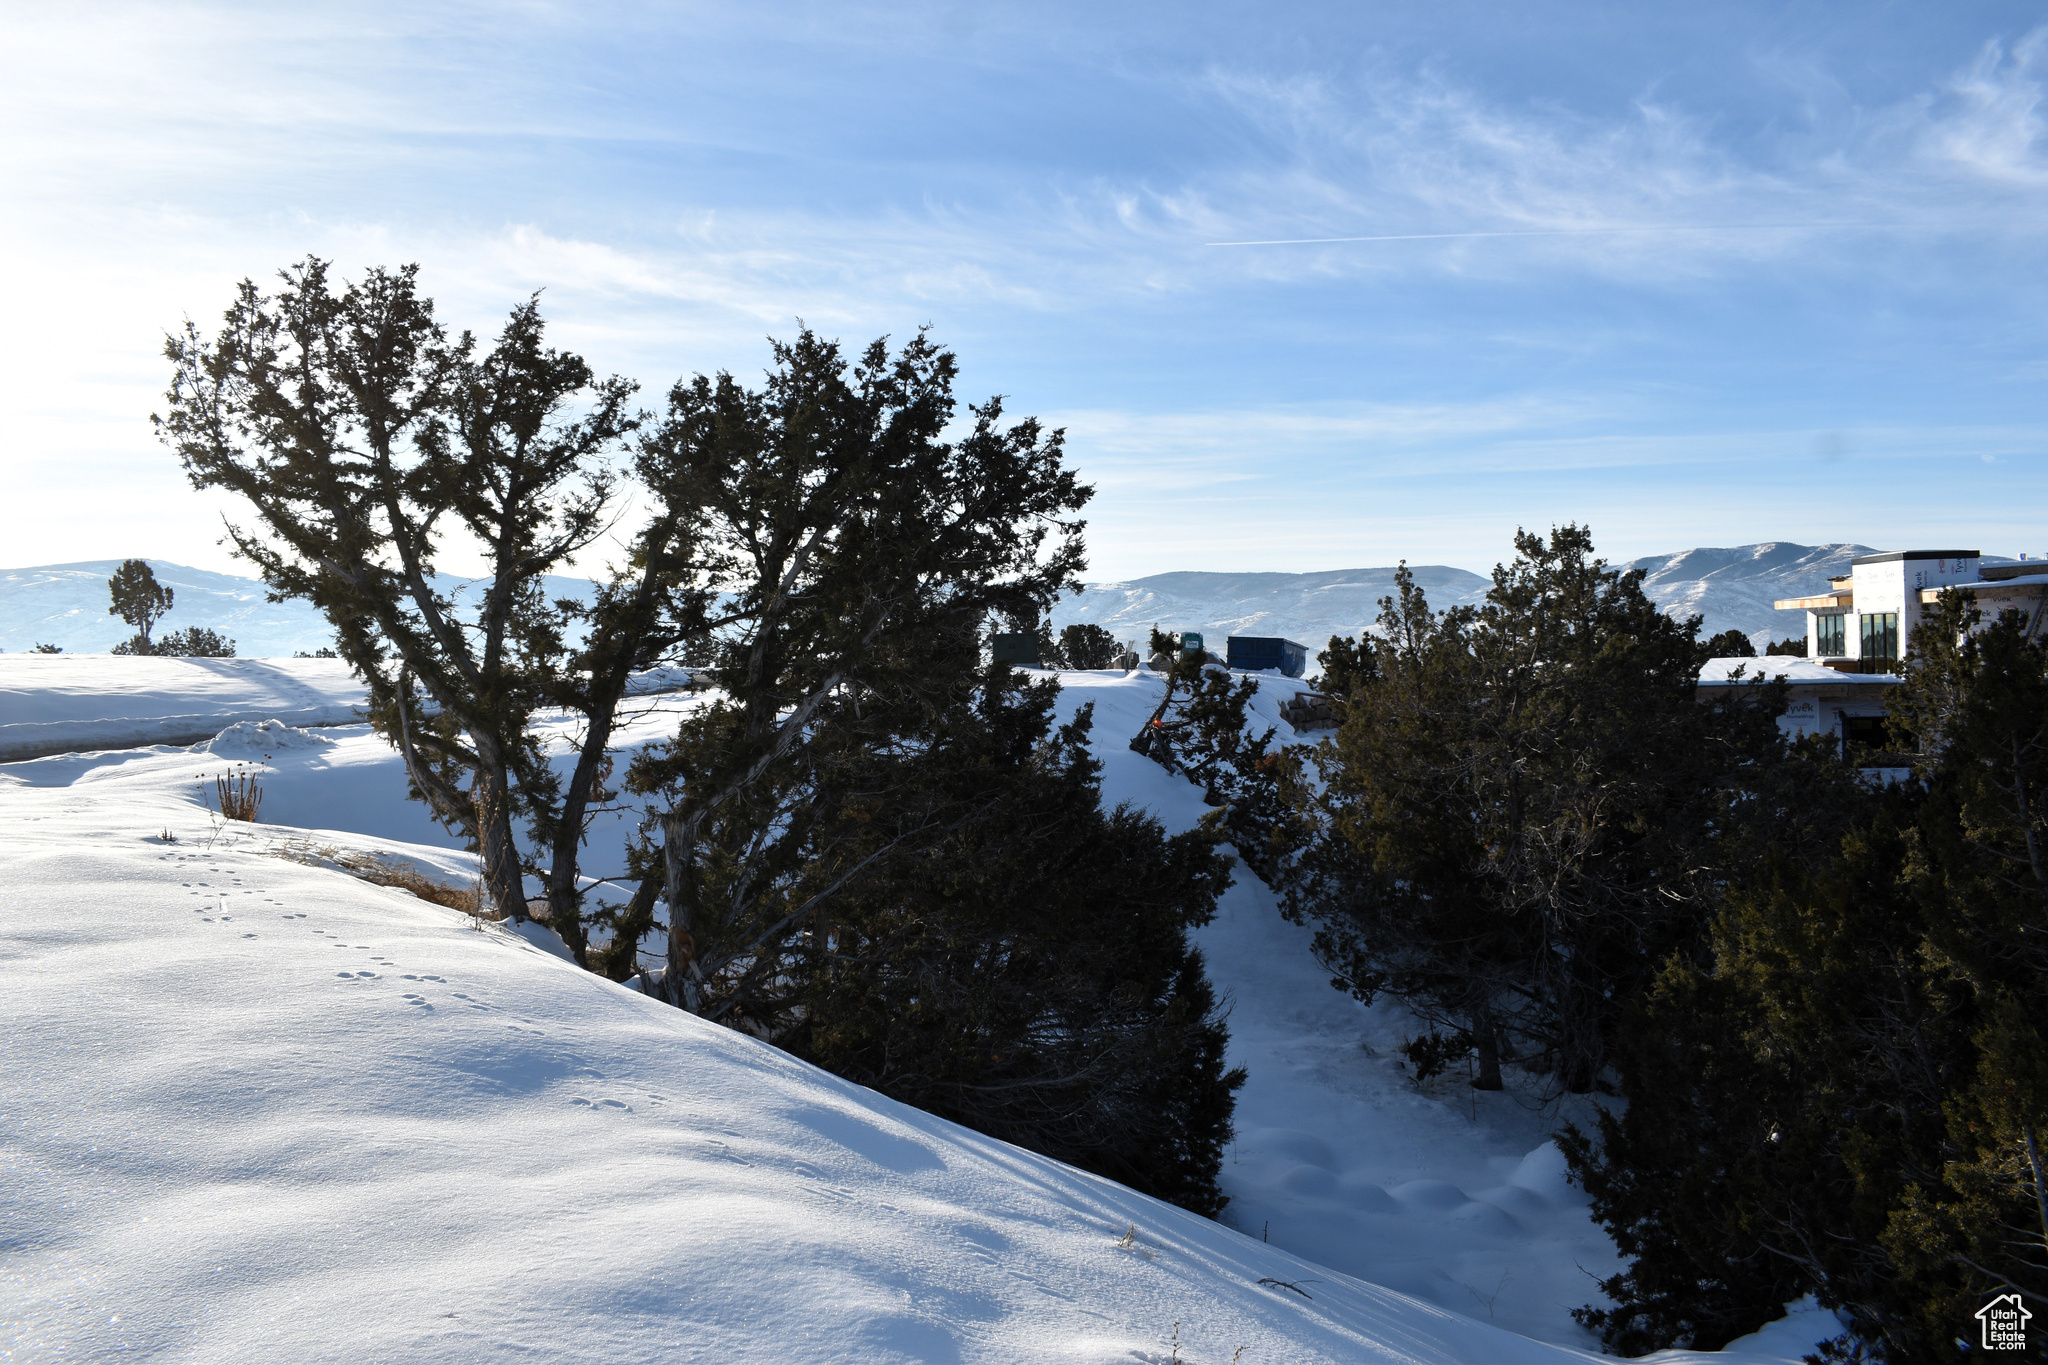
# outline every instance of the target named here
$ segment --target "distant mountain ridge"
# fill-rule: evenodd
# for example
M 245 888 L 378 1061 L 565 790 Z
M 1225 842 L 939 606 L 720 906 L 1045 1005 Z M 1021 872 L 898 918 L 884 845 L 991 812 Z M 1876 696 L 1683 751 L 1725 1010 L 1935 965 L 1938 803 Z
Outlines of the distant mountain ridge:
M 1379 600 L 1394 592 L 1394 566 L 1310 573 L 1241 573 L 1171 572 L 1122 582 L 1093 584 L 1053 609 L 1054 628 L 1080 622 L 1099 624 L 1120 639 L 1142 643 L 1154 623 L 1164 630 L 1196 630 L 1220 639 L 1231 634 L 1280 635 L 1320 650 L 1332 635 L 1358 636 L 1377 620 Z M 1773 600 L 1822 591 L 1829 576 L 1847 572 L 1851 558 L 1872 551 L 1856 544 L 1809 545 L 1771 542 L 1726 548 L 1700 548 L 1636 560 L 1622 567 L 1645 571 L 1644 591 L 1671 615 L 1701 615 L 1703 638 L 1733 628 L 1748 636 L 1760 651 L 1768 641 L 1804 634 L 1804 622 L 1798 613 L 1775 611 Z M 1433 607 L 1482 602 L 1491 578 L 1448 566 L 1416 565 L 1410 569 Z
M 1826 590 L 1828 578 L 1849 573 L 1852 559 L 1875 551 L 1858 543 L 1809 546 L 1782 541 L 1726 548 L 1701 548 L 1635 560 L 1625 567 L 1644 570 L 1643 591 L 1673 617 L 1702 616 L 1702 639 L 1733 628 L 1750 637 L 1760 653 L 1767 641 L 1805 635 L 1803 612 L 1774 610 L 1775 599 L 1816 594 Z
M 192 568 L 161 560 L 147 560 L 159 583 L 174 590 L 174 606 L 157 628 L 158 633 L 202 625 L 234 640 L 240 657 L 288 657 L 333 646 L 334 632 L 317 610 L 303 601 L 269 602 L 263 584 L 257 579 Z M 0 652 L 23 653 L 42 643 L 57 644 L 69 653 L 105 653 L 134 634 L 134 630 L 109 612 L 108 579 L 123 560 L 104 560 L 0 570 Z M 550 577 L 546 582 L 551 597 L 586 597 L 593 587 L 587 580 Z M 442 581 L 453 588 L 466 581 L 443 576 Z
M 1211 647 L 1228 635 L 1279 635 L 1320 650 L 1332 635 L 1357 636 L 1378 617 L 1378 601 L 1394 592 L 1394 565 L 1310 573 L 1252 573 L 1170 572 L 1119 583 L 1090 584 L 1079 596 L 1061 601 L 1051 613 L 1055 630 L 1077 623 L 1093 623 L 1142 648 L 1154 623 L 1162 630 L 1195 630 L 1211 637 Z M 1410 570 L 1433 606 L 1480 601 L 1491 584 L 1489 578 L 1445 565 L 1416 565 Z
M 1393 592 L 1393 565 L 1306 573 L 1173 571 L 1120 582 L 1095 583 L 1054 607 L 1054 629 L 1078 622 L 1098 623 L 1117 638 L 1142 644 L 1151 628 L 1201 631 L 1218 641 L 1231 634 L 1285 636 L 1319 651 L 1332 635 L 1356 636 L 1372 628 L 1380 600 Z M 1738 629 L 1758 645 L 1804 632 L 1800 614 L 1773 610 L 1772 600 L 1821 592 L 1828 577 L 1847 572 L 1851 558 L 1872 551 L 1858 544 L 1809 545 L 1771 542 L 1733 547 L 1706 547 L 1638 559 L 1623 567 L 1643 569 L 1646 593 L 1674 616 L 1701 615 L 1703 636 Z M 72 652 L 105 652 L 133 632 L 108 612 L 107 579 L 120 561 L 106 560 L 0 571 L 0 651 L 21 652 L 47 641 Z M 256 580 L 150 560 L 159 580 L 175 589 L 176 603 L 161 629 L 206 626 L 234 639 L 243 657 L 282 657 L 331 645 L 333 634 L 316 610 L 301 602 L 270 603 Z M 1489 578 L 1443 564 L 1410 567 L 1433 606 L 1483 601 Z M 549 595 L 584 597 L 592 587 L 585 579 L 550 578 Z

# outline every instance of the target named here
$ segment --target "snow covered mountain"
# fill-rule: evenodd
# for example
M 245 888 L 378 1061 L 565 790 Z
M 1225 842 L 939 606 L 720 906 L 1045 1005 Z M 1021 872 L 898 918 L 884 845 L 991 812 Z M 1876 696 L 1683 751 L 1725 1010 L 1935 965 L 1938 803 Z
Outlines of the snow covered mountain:
M 1678 617 L 1701 615 L 1703 638 L 1734 628 L 1749 636 L 1760 652 L 1768 641 L 1805 635 L 1803 613 L 1775 611 L 1772 600 L 1825 592 L 1829 577 L 1847 574 L 1853 557 L 1874 552 L 1867 546 L 1848 544 L 1809 546 L 1783 542 L 1770 542 L 1729 548 L 1702 548 L 1639 559 L 1625 567 L 1645 570 L 1644 591 L 1668 613 Z
M 1228 634 L 1285 636 L 1320 650 L 1332 635 L 1357 636 L 1377 618 L 1379 600 L 1393 592 L 1394 566 L 1310 573 L 1240 573 L 1170 572 L 1119 583 L 1090 584 L 1079 596 L 1061 602 L 1052 613 L 1054 631 L 1074 623 L 1094 623 L 1142 649 L 1151 628 L 1203 631 L 1213 649 Z M 1433 606 L 1480 601 L 1491 580 L 1461 569 L 1432 565 L 1411 567 Z
M 1078 622 L 1098 623 L 1119 639 L 1142 644 L 1154 623 L 1165 630 L 1200 630 L 1217 642 L 1231 634 L 1281 635 L 1320 649 L 1332 635 L 1356 636 L 1373 625 L 1381 598 L 1393 592 L 1393 566 L 1308 573 L 1169 572 L 1127 581 L 1092 584 L 1054 609 L 1054 629 Z M 1868 546 L 1771 542 L 1727 548 L 1699 548 L 1636 560 L 1626 567 L 1644 569 L 1648 594 L 1673 615 L 1701 614 L 1703 636 L 1737 628 L 1761 646 L 1804 630 L 1799 615 L 1772 609 L 1773 599 L 1818 592 Z M 133 632 L 107 612 L 106 582 L 119 560 L 0 570 L 0 652 L 22 652 L 47 641 L 73 653 L 104 652 Z M 285 657 L 331 644 L 331 633 L 316 611 L 302 602 L 269 603 L 256 580 L 151 560 L 157 578 L 178 593 L 165 630 L 202 624 L 235 639 L 243 657 Z M 1479 602 L 1491 581 L 1481 575 L 1446 565 L 1417 565 L 1412 571 L 1434 607 Z M 550 578 L 550 595 L 583 597 L 591 586 L 582 579 Z
M 240 658 L 282 658 L 333 646 L 333 633 L 320 613 L 306 602 L 267 602 L 263 585 L 257 579 L 196 569 L 161 560 L 149 560 L 157 582 L 174 590 L 174 606 L 158 627 L 158 633 L 203 625 L 235 641 Z M 59 645 L 68 653 L 105 653 L 134 634 L 134 630 L 109 612 L 108 580 L 122 561 L 110 559 L 0 571 L 0 652 L 19 653 L 44 643 Z M 592 587 L 585 579 L 549 577 L 546 581 L 550 596 L 585 598 Z M 464 580 L 442 577 L 451 589 Z
M 1120 639 L 1142 644 L 1152 624 L 1164 630 L 1199 630 L 1215 641 L 1231 634 L 1280 635 L 1320 650 L 1332 635 L 1357 636 L 1377 620 L 1379 599 L 1393 593 L 1393 566 L 1299 574 L 1173 572 L 1117 583 L 1090 584 L 1079 596 L 1061 603 L 1052 614 L 1055 629 L 1080 621 L 1099 624 Z M 1703 615 L 1702 636 L 1738 628 L 1758 645 L 1804 632 L 1800 616 L 1773 610 L 1773 599 L 1822 591 L 1830 574 L 1846 573 L 1852 556 L 1871 552 L 1866 546 L 1844 544 L 1817 546 L 1773 542 L 1729 548 L 1702 548 L 1636 560 L 1624 567 L 1645 570 L 1645 593 L 1672 615 Z M 1432 607 L 1481 602 L 1491 579 L 1446 565 L 1410 566 Z

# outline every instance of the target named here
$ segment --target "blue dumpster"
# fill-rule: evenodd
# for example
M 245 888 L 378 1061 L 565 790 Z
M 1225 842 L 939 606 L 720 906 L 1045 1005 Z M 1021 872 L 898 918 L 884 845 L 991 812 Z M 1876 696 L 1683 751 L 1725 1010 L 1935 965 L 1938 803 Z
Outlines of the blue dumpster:
M 1228 667 L 1234 670 L 1249 671 L 1279 670 L 1284 676 L 1298 678 L 1304 675 L 1308 656 L 1307 646 L 1297 642 L 1279 637 L 1243 637 L 1231 636 L 1226 641 Z

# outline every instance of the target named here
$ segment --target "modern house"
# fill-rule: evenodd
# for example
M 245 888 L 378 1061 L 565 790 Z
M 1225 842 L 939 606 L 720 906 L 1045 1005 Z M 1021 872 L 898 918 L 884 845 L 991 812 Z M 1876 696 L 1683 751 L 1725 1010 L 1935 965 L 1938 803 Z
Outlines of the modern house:
M 2042 629 L 2044 601 L 2048 601 L 2048 565 L 2023 561 L 1983 565 L 1979 551 L 1935 549 L 1882 553 L 1853 558 L 1849 575 L 1831 580 L 1828 593 L 1775 601 L 1777 610 L 1802 610 L 1806 616 L 1807 658 L 1846 673 L 1891 674 L 1909 649 L 1912 633 L 1945 588 L 1968 588 L 1989 619 L 2012 607 L 2028 614 L 2031 634 Z
M 1894 674 L 1841 671 L 1812 660 L 1779 656 L 1759 658 L 1718 658 L 1707 661 L 1699 675 L 1698 694 L 1703 701 L 1721 689 L 1783 678 L 1788 690 L 1787 708 L 1778 724 L 1790 740 L 1817 734 L 1830 735 L 1841 742 L 1844 755 L 1870 754 L 1884 750 L 1885 695 L 1901 680 Z
M 1701 697 L 1723 688 L 1782 676 L 1788 685 L 1789 705 L 1779 724 L 1792 739 L 1818 733 L 1838 738 L 1845 756 L 1866 766 L 1884 766 L 1886 695 L 1899 682 L 1898 669 L 1916 630 L 1946 588 L 1962 588 L 1975 598 L 1988 620 L 2011 608 L 2026 613 L 2031 634 L 2043 631 L 2048 600 L 2048 564 L 2023 561 L 1983 564 L 1979 551 L 1935 549 L 1881 553 L 1854 558 L 1848 575 L 1831 580 L 1827 593 L 1775 601 L 1776 608 L 1806 613 L 1806 658 L 1711 659 L 1699 675 Z

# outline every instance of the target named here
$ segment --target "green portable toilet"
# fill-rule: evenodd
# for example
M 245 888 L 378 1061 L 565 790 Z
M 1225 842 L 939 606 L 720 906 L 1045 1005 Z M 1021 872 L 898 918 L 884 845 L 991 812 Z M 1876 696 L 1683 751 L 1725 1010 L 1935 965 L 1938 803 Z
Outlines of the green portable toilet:
M 1179 636 L 1180 653 L 1183 658 L 1192 657 L 1202 657 L 1205 653 L 1204 636 L 1198 632 L 1182 632 Z
M 1025 632 L 995 633 L 991 642 L 994 661 L 1008 664 L 1014 667 L 1038 669 L 1042 667 L 1036 633 Z

